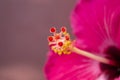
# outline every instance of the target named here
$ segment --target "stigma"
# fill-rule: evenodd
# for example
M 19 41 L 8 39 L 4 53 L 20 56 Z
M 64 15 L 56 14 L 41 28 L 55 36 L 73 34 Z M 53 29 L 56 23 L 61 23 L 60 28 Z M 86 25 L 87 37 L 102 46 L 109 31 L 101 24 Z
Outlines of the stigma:
M 50 33 L 52 33 L 52 36 L 48 36 L 48 40 L 49 44 L 50 45 L 52 50 L 59 55 L 66 54 L 70 54 L 71 52 L 71 50 L 69 49 L 72 43 L 72 41 L 71 41 L 69 33 L 67 31 L 66 27 L 62 26 L 60 30 L 60 32 L 57 32 L 55 27 L 50 28 Z

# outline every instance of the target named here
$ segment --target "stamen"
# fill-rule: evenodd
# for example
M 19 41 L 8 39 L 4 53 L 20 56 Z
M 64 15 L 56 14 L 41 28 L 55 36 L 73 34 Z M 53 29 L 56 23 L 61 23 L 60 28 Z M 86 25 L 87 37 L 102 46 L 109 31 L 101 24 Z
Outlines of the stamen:
M 60 39 L 60 34 L 56 34 L 55 37 L 56 40 Z
M 69 40 L 70 38 L 67 34 L 65 37 L 66 40 Z
M 62 27 L 61 30 L 61 32 L 59 33 L 53 33 L 55 32 L 56 32 L 56 28 L 51 28 L 50 31 L 51 33 L 52 31 L 53 35 L 54 36 L 50 36 L 48 37 L 49 45 L 52 45 L 51 48 L 53 51 L 59 55 L 66 54 L 71 54 L 69 53 L 74 52 L 78 54 L 89 58 L 100 62 L 106 64 L 112 65 L 113 66 L 117 66 L 115 62 L 109 59 L 99 56 L 89 52 L 79 49 L 73 45 L 73 42 L 70 38 L 69 32 L 68 34 L 67 31 L 66 27 Z

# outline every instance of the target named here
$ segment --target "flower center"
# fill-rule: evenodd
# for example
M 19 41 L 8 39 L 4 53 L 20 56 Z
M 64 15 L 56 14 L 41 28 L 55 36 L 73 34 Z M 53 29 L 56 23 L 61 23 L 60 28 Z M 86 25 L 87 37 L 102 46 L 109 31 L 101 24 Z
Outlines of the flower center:
M 106 49 L 105 49 L 104 53 L 106 54 L 106 58 L 110 59 L 114 61 L 115 61 L 115 63 L 119 66 L 117 67 L 113 66 L 101 63 L 100 62 L 100 67 L 103 73 L 104 71 L 108 77 L 108 80 L 114 80 L 112 79 L 116 78 L 120 76 L 120 49 L 118 49 L 118 48 L 114 46 L 110 46 Z

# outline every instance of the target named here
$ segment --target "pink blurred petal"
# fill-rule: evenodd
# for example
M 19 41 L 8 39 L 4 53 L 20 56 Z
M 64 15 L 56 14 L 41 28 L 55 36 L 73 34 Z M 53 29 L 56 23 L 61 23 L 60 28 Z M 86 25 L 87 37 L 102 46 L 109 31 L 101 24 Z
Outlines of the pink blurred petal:
M 72 26 L 74 34 L 76 35 L 77 39 L 82 41 L 82 45 L 79 46 L 85 45 L 85 49 L 93 50 L 91 51 L 97 52 L 99 51 L 103 43 L 105 44 L 105 43 L 109 45 L 110 44 L 114 45 L 116 42 L 118 40 L 119 44 L 120 42 L 119 43 L 120 36 L 119 38 L 120 26 L 120 4 L 119 6 L 120 2 L 119 0 L 80 0 L 76 6 L 72 14 L 71 19 Z M 111 43 L 106 43 L 106 42 L 110 42 Z M 115 34 L 118 33 L 118 35 Z
M 89 51 L 94 52 L 101 55 L 100 53 L 107 47 L 111 46 L 118 46 L 116 47 L 120 48 L 120 6 L 120 1 L 118 0 L 80 0 L 73 11 L 71 18 L 71 20 L 73 31 L 76 37 L 76 43 L 75 45 L 81 49 L 83 49 Z M 46 76 L 48 80 L 107 80 L 111 79 L 109 78 L 114 70 L 115 69 L 111 68 L 110 69 L 114 69 L 109 71 L 109 69 L 102 70 L 100 65 L 99 62 L 94 61 L 79 55 L 73 53 L 69 55 L 64 55 L 60 56 L 54 53 L 52 53 L 50 52 L 48 57 L 49 57 L 46 64 L 45 69 Z M 115 80 L 120 80 L 119 76 L 118 78 L 113 79 Z M 106 54 L 104 53 L 102 55 L 103 56 Z
M 48 75 L 46 76 L 48 80 L 95 80 L 101 73 L 101 71 L 100 71 L 98 62 L 93 61 L 87 58 L 81 56 L 74 53 L 73 53 L 69 55 L 64 55 L 60 56 L 54 53 L 53 55 L 50 55 L 47 63 L 45 67 L 45 73 Z M 48 53 L 51 54 L 53 53 Z

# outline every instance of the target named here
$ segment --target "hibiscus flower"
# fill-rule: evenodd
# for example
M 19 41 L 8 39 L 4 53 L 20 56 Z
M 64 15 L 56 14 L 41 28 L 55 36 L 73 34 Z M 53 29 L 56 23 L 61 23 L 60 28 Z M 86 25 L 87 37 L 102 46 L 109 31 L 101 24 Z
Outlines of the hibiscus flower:
M 120 80 L 120 67 L 119 69 L 120 63 L 120 1 L 118 0 L 79 0 L 77 4 L 71 15 L 71 21 L 73 33 L 75 34 L 76 38 L 74 45 L 76 47 L 83 50 L 91 53 L 94 55 L 98 55 L 106 59 L 111 60 L 115 62 L 117 66 L 113 66 L 109 64 L 102 63 L 100 62 L 75 53 L 75 52 L 70 53 L 72 54 L 67 55 L 65 54 L 61 55 L 61 56 L 52 51 L 49 52 L 48 58 L 47 62 L 45 66 L 45 70 L 46 76 L 48 80 Z

